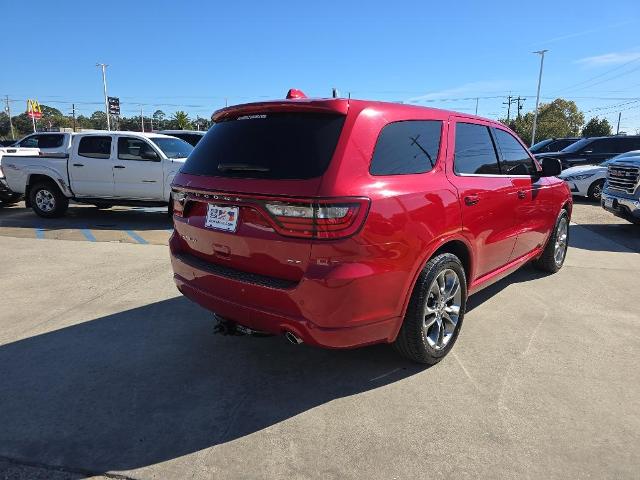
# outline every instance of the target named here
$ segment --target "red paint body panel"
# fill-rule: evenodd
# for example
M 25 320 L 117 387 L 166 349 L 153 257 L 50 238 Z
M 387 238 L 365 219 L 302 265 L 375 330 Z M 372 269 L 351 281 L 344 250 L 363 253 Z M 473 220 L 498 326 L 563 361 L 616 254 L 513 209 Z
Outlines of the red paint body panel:
M 175 230 L 170 242 L 176 284 L 184 295 L 217 314 L 251 328 L 274 333 L 293 332 L 308 343 L 337 349 L 394 340 L 400 327 L 416 277 L 430 257 L 446 243 L 456 241 L 468 251 L 467 280 L 472 294 L 540 255 L 563 205 L 571 206 L 571 195 L 563 181 L 553 178 L 494 176 L 457 176 L 452 172 L 456 120 L 505 129 L 501 124 L 477 117 L 463 116 L 440 110 L 397 104 L 339 99 L 318 100 L 297 99 L 235 106 L 218 111 L 211 117 L 216 121 L 264 112 L 325 112 L 347 116 L 331 162 L 322 177 L 306 180 L 269 180 L 213 177 L 178 174 L 173 182 L 175 190 L 187 195 L 184 214 L 174 217 Z M 375 176 L 368 173 L 379 132 L 389 123 L 406 120 L 442 120 L 440 150 L 433 170 L 420 174 Z M 273 201 L 322 201 L 347 197 L 369 198 L 368 208 L 358 211 L 357 228 L 345 238 L 331 240 L 282 236 L 264 204 Z M 239 207 L 239 223 L 235 233 L 204 228 L 207 202 Z M 477 196 L 478 203 L 468 207 L 463 198 Z

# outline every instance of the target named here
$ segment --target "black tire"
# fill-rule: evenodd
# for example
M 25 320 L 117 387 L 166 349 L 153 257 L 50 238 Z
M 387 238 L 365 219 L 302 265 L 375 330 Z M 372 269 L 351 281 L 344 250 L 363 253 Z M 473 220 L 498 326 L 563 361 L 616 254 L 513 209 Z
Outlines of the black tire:
M 569 215 L 566 209 L 562 209 L 555 224 L 553 231 L 541 256 L 533 262 L 534 266 L 540 270 L 551 273 L 555 273 L 562 268 L 568 248 L 569 242 Z M 563 222 L 566 222 L 566 236 L 564 240 L 564 250 L 559 261 L 556 258 L 556 243 L 558 240 L 559 230 Z
M 601 179 L 596 181 L 591 184 L 588 190 L 588 198 L 595 202 L 600 202 L 602 190 L 604 186 L 605 179 Z
M 467 294 L 467 287 L 465 271 L 458 257 L 449 253 L 444 253 L 434 257 L 428 261 L 419 276 L 413 291 L 402 326 L 393 346 L 404 357 L 415 362 L 428 365 L 434 365 L 447 355 L 455 343 L 462 325 L 466 306 Z M 432 287 L 437 285 L 437 280 L 441 274 L 445 274 L 449 271 L 455 272 L 459 281 L 460 303 L 455 327 L 450 331 L 447 343 L 442 347 L 433 346 L 431 336 L 432 328 L 437 328 L 438 324 L 433 324 L 426 329 L 425 324 L 430 318 L 425 312 L 425 308 L 432 300 Z M 441 324 L 445 325 L 444 319 Z
M 30 188 L 29 195 L 30 204 L 34 212 L 38 215 L 45 218 L 53 218 L 63 216 L 68 208 L 69 199 L 64 196 L 57 186 L 52 182 L 42 182 L 36 184 Z M 41 201 L 39 205 L 38 198 L 39 194 L 44 195 L 49 201 L 49 207 L 43 207 Z

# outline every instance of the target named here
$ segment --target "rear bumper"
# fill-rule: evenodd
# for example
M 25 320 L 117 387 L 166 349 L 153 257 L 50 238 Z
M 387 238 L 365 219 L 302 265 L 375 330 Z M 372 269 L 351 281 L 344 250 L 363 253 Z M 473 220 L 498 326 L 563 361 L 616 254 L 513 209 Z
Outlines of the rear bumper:
M 627 198 L 603 192 L 601 198 L 601 204 L 604 209 L 614 214 L 623 218 L 627 218 L 630 217 L 636 219 L 640 219 L 640 199 Z
M 172 251 L 171 259 L 175 282 L 179 291 L 189 299 L 222 317 L 252 329 L 274 334 L 282 334 L 288 331 L 294 333 L 306 343 L 327 348 L 348 348 L 393 341 L 401 323 L 401 317 L 386 314 L 375 308 L 376 300 L 371 298 L 372 282 L 377 280 L 369 275 L 355 276 L 341 282 L 325 278 L 304 278 L 290 288 L 279 288 L 223 275 L 186 260 L 184 256 Z M 363 306 L 368 304 L 375 306 L 368 313 Z

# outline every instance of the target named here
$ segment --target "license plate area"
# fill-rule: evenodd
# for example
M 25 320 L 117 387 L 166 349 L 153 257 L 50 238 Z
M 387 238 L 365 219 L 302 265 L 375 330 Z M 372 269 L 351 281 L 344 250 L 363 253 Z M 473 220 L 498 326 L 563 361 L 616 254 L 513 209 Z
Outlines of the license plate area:
M 613 198 L 605 197 L 604 200 L 604 206 L 608 208 L 613 208 L 614 200 Z
M 239 212 L 239 207 L 235 206 L 218 205 L 214 204 L 207 204 L 207 213 L 205 219 L 205 227 L 207 228 L 231 232 L 235 232 L 237 228 Z

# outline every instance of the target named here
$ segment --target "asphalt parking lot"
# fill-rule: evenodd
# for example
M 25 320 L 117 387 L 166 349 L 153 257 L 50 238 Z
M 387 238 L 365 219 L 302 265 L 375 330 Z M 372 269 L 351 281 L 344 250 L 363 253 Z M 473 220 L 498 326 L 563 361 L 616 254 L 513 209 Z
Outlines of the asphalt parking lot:
M 166 243 L 171 227 L 164 211 L 71 206 L 69 217 L 43 222 L 21 206 L 0 209 L 0 281 L 3 299 L 0 309 L 0 478 L 82 478 L 93 475 L 120 475 L 133 478 L 606 478 L 637 478 L 640 465 L 640 298 L 637 293 L 640 268 L 640 228 L 614 218 L 592 203 L 576 203 L 566 265 L 557 275 L 544 275 L 528 267 L 472 297 L 462 333 L 452 353 L 441 363 L 429 369 L 406 363 L 385 345 L 346 351 L 333 351 L 290 345 L 282 339 L 214 336 L 211 315 L 180 296 L 173 284 Z

